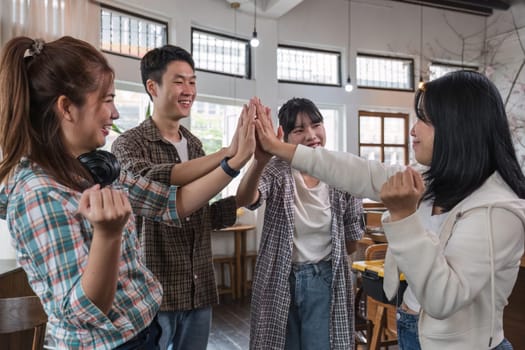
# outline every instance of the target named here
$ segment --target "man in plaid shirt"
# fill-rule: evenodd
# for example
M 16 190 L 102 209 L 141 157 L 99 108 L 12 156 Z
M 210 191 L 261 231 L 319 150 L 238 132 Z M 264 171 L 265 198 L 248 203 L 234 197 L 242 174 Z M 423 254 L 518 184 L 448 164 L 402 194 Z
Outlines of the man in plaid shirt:
M 154 105 L 153 115 L 138 126 L 124 133 L 114 142 L 112 150 L 119 160 L 123 168 L 160 182 L 182 185 L 206 174 L 219 166 L 234 178 L 243 164 L 232 164 L 232 156 L 236 153 L 235 136 L 232 145 L 205 157 L 201 141 L 180 124 L 180 120 L 188 116 L 196 95 L 196 80 L 193 60 L 190 54 L 180 47 L 166 45 L 149 51 L 141 61 L 142 82 Z M 181 228 L 170 226 L 141 217 L 137 217 L 137 224 L 147 266 L 161 282 L 164 290 L 164 296 L 158 318 L 162 327 L 161 348 L 178 349 L 206 349 L 210 330 L 212 307 L 218 300 L 212 260 L 210 232 L 214 229 L 230 226 L 235 223 L 237 205 L 234 197 L 229 197 L 202 208 L 183 220 Z

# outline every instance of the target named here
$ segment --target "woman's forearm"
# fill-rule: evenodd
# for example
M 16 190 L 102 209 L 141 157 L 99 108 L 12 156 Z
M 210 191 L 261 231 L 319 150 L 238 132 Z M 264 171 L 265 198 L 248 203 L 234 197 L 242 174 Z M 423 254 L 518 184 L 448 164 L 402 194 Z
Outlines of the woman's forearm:
M 121 256 L 121 245 L 122 235 L 110 238 L 100 236 L 95 229 L 90 249 L 87 265 L 81 280 L 82 287 L 87 297 L 103 312 L 107 314 L 112 307 L 117 285 L 119 267 L 119 263 Z

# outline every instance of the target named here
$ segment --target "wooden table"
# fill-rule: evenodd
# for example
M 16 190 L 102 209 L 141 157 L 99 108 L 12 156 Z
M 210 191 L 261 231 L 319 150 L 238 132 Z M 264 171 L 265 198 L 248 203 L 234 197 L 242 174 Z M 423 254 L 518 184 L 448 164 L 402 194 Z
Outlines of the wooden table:
M 244 268 L 242 265 L 242 257 L 246 252 L 246 235 L 247 231 L 255 229 L 256 225 L 248 225 L 238 224 L 240 225 L 235 225 L 218 230 L 213 231 L 216 232 L 227 232 L 234 233 L 234 242 L 235 268 L 236 296 L 241 298 L 242 294 L 242 289 L 244 274 Z

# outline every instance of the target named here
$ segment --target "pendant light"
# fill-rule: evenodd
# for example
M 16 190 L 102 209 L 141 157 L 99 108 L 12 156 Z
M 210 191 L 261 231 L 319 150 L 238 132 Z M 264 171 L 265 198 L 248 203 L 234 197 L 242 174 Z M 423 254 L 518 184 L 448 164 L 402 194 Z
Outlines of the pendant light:
M 250 45 L 255 48 L 259 46 L 260 43 L 257 34 L 256 26 L 257 10 L 257 0 L 254 0 L 254 27 L 252 37 L 250 41 Z
M 423 7 L 424 6 L 420 5 L 420 61 L 419 63 L 420 67 L 419 72 L 420 77 L 418 87 L 419 89 L 423 88 L 424 84 L 423 73 Z
M 351 0 L 348 0 L 348 17 L 347 21 L 348 29 L 348 38 L 347 53 L 348 59 L 347 74 L 347 81 L 345 87 L 345 91 L 350 92 L 353 90 L 353 86 L 351 82 L 350 72 L 351 60 L 350 46 L 351 38 Z

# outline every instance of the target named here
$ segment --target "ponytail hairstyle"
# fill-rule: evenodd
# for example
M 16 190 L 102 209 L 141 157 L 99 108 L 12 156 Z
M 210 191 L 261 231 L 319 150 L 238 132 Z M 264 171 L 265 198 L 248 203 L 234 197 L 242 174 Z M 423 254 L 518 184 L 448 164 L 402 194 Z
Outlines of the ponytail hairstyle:
M 77 190 L 83 190 L 85 181 L 92 178 L 76 158 L 66 148 L 56 105 L 58 98 L 64 94 L 72 103 L 81 108 L 86 101 L 87 94 L 94 92 L 103 86 L 105 92 L 114 79 L 114 72 L 103 55 L 89 43 L 67 36 L 46 44 L 42 39 L 33 40 L 27 37 L 17 37 L 10 40 L 3 48 L 0 63 L 0 146 L 2 153 L 0 164 L 0 182 L 5 183 L 23 156 L 39 165 L 59 182 Z
M 458 203 L 480 187 L 496 170 L 519 198 L 525 198 L 525 178 L 518 162 L 512 140 L 507 117 L 501 95 L 493 83 L 481 73 L 466 70 L 449 73 L 442 77 L 427 83 L 416 93 L 415 108 L 418 119 L 433 126 L 435 131 L 432 160 L 429 168 L 424 174 L 428 186 L 423 198 L 433 200 L 435 205 L 449 211 Z

